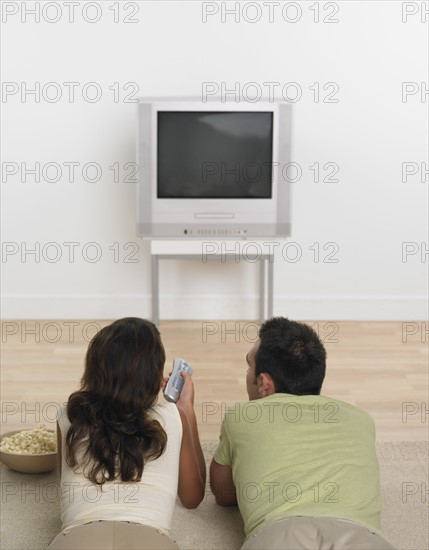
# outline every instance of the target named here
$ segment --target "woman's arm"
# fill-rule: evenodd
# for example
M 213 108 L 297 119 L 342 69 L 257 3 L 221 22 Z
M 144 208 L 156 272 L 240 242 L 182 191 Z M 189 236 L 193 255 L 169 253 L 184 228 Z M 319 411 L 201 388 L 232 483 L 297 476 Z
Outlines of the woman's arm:
M 57 447 L 57 462 L 59 470 L 60 475 L 61 475 L 62 463 L 62 439 L 61 432 L 60 430 L 58 421 L 57 420 L 56 427 Z
M 194 390 L 191 376 L 187 373 L 181 373 L 185 381 L 180 397 L 176 404 L 182 421 L 183 431 L 180 455 L 178 495 L 183 505 L 187 508 L 195 508 L 200 504 L 203 499 L 205 494 L 206 474 L 206 465 L 199 438 L 196 418 L 193 405 L 194 401 Z

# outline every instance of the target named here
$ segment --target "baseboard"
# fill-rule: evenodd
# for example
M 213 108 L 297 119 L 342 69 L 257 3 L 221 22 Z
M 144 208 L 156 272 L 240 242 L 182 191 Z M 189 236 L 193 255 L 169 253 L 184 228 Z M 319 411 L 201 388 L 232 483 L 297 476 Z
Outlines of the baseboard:
M 405 320 L 422 321 L 427 319 L 428 301 L 426 296 L 299 296 L 279 295 L 274 298 L 274 315 L 283 315 L 293 319 L 324 320 L 350 320 L 401 321 Z M 2 299 L 2 319 L 114 319 L 127 316 L 151 317 L 151 298 L 149 294 L 117 295 L 4 295 Z M 183 296 L 160 294 L 160 320 L 231 319 L 254 320 L 258 318 L 258 295 L 191 295 Z

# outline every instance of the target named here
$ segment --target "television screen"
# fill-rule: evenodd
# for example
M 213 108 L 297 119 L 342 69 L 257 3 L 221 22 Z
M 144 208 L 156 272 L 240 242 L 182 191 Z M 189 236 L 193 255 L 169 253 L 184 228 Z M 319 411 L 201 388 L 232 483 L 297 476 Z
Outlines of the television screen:
M 158 111 L 157 132 L 157 198 L 243 198 L 268 199 L 272 198 L 273 128 L 273 112 L 254 111 L 250 112 L 236 111 L 196 111 L 190 112 L 168 111 Z

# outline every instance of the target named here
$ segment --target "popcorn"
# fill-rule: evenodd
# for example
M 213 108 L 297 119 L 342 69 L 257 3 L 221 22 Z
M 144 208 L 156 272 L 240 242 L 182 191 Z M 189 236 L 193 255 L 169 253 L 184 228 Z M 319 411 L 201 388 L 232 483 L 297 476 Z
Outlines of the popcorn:
M 0 444 L 0 450 L 10 452 L 22 454 L 45 454 L 55 452 L 57 451 L 55 433 L 47 430 L 43 424 L 31 430 L 25 430 L 8 437 L 3 438 Z

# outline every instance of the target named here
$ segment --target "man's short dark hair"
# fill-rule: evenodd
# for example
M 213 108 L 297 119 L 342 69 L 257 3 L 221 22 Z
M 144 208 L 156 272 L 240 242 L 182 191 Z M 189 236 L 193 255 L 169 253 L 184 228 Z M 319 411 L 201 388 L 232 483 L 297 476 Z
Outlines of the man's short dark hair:
M 298 395 L 320 395 L 321 389 L 325 375 L 326 359 L 326 351 L 316 332 L 309 326 L 303 323 L 291 321 L 283 317 L 275 317 L 262 324 L 259 331 L 260 344 L 255 356 L 256 366 L 255 370 L 256 376 L 262 373 L 266 373 L 270 375 L 274 383 L 276 392 Z

